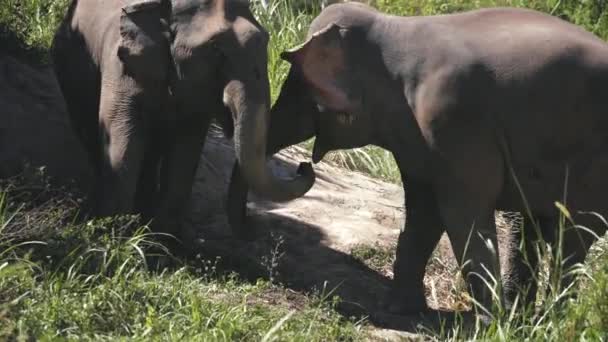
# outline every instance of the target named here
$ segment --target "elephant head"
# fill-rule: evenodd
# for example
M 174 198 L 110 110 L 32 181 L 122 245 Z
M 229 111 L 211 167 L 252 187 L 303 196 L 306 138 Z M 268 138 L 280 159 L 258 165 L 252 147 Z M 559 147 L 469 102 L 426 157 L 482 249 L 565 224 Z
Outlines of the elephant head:
M 362 87 L 356 85 L 361 76 L 354 66 L 359 62 L 354 56 L 362 52 L 350 53 L 350 49 L 357 49 L 348 30 L 336 24 L 325 25 L 318 29 L 319 23 L 313 22 L 307 41 L 298 47 L 282 53 L 281 58 L 289 62 L 291 66 L 288 76 L 282 86 L 280 94 L 271 111 L 270 129 L 268 136 L 268 154 L 272 155 L 285 147 L 302 142 L 314 136 L 316 137 L 312 158 L 315 163 L 321 161 L 328 151 L 339 149 L 358 147 L 371 143 L 371 117 L 363 95 Z M 230 223 L 239 234 L 244 234 L 242 222 L 244 218 L 247 193 L 247 183 L 240 177 L 238 165 L 235 165 L 230 185 L 227 207 Z
M 271 131 L 269 142 L 270 146 L 282 147 L 299 141 L 285 137 L 289 134 L 306 139 L 313 135 L 316 136 L 312 158 L 315 163 L 321 161 L 328 151 L 363 146 L 371 142 L 371 129 L 370 114 L 367 108 L 359 73 L 354 66 L 358 64 L 356 53 L 348 51 L 352 48 L 349 30 L 334 23 L 312 32 L 306 43 L 298 47 L 282 53 L 281 57 L 291 63 L 290 74 L 283 87 L 281 95 L 272 110 Z M 289 125 L 299 125 L 290 129 Z
M 197 111 L 211 111 L 219 116 L 225 132 L 233 132 L 237 161 L 242 167 L 243 175 L 256 193 L 273 201 L 286 201 L 303 195 L 314 184 L 314 174 L 311 169 L 291 180 L 278 180 L 266 166 L 266 147 L 269 122 L 270 99 L 269 82 L 267 72 L 267 47 L 269 35 L 253 16 L 246 0 L 173 0 L 171 27 L 171 53 L 175 69 L 174 78 L 171 82 L 171 90 L 175 100 L 177 121 L 192 123 L 191 116 L 201 115 Z

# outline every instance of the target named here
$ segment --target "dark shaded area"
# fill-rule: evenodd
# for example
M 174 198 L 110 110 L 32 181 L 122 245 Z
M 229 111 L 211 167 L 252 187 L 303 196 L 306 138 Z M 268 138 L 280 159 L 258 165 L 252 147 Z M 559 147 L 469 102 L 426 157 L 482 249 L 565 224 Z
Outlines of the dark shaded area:
M 472 313 L 459 313 L 435 310 L 430 310 L 420 314 L 404 316 L 394 315 L 383 312 L 382 304 L 386 299 L 391 279 L 373 270 L 349 254 L 333 249 L 323 244 L 325 236 L 319 227 L 287 217 L 264 211 L 251 208 L 248 226 L 251 235 L 249 240 L 242 240 L 205 230 L 200 233 L 201 237 L 192 252 L 210 260 L 218 260 L 218 270 L 226 272 L 234 271 L 242 278 L 251 281 L 261 278 L 279 283 L 293 290 L 308 293 L 312 291 L 331 299 L 333 295 L 340 296 L 340 301 L 336 308 L 344 316 L 359 319 L 367 317 L 376 327 L 412 332 L 416 332 L 425 329 L 439 331 L 442 327 L 447 328 L 455 324 L 465 323 L 465 327 L 474 325 L 475 319 Z
M 6 24 L 0 23 L 0 56 L 10 56 L 17 59 L 22 62 L 32 65 L 40 66 L 44 65 L 44 59 L 48 57 L 48 53 L 43 49 L 36 47 L 27 46 L 17 35 L 6 26 Z
M 26 169 L 44 168 L 44 172 L 53 184 L 69 185 L 86 192 L 90 183 L 91 173 L 83 148 L 71 129 L 61 94 L 50 66 L 35 62 L 43 52 L 25 47 L 18 37 L 3 27 L 0 42 L 0 178 L 7 178 L 21 173 Z

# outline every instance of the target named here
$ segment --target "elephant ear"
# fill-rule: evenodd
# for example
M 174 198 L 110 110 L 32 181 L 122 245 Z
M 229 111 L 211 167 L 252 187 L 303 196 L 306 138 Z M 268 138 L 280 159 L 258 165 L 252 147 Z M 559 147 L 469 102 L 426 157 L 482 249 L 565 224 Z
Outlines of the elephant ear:
M 169 20 L 171 8 L 169 0 L 146 0 L 125 6 L 121 9 L 120 22 L 120 39 L 117 54 L 125 66 L 128 72 L 138 77 L 149 78 L 165 78 L 170 60 L 169 39 Z
M 281 58 L 291 63 L 293 67 L 297 68 L 305 81 L 312 89 L 315 96 L 320 103 L 329 109 L 336 111 L 348 111 L 350 104 L 346 90 L 339 84 L 346 84 L 346 82 L 340 80 L 340 78 L 346 68 L 346 58 L 344 38 L 348 30 L 336 24 L 331 24 L 316 32 L 304 43 L 297 47 L 282 53 Z

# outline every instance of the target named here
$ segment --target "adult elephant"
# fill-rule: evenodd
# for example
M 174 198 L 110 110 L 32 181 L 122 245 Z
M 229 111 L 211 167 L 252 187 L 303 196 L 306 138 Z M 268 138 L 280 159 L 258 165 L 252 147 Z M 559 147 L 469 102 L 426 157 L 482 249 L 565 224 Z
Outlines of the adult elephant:
M 150 216 L 156 213 L 156 222 L 165 232 L 175 232 L 190 194 L 194 175 L 206 133 L 214 116 L 221 120 L 225 132 L 234 136 L 236 154 L 246 179 L 259 194 L 278 202 L 303 195 L 314 182 L 312 173 L 289 180 L 277 180 L 266 167 L 265 161 L 269 105 L 269 84 L 267 74 L 267 51 L 268 35 L 249 10 L 247 1 L 239 0 L 74 0 L 54 39 L 52 53 L 56 75 L 65 98 L 73 125 L 83 143 L 98 174 L 95 198 L 95 213 L 101 216 L 142 211 Z
M 347 3 L 327 7 L 311 24 L 307 42 L 281 56 L 292 64 L 290 72 L 272 109 L 268 147 L 269 153 L 316 136 L 312 159 L 318 163 L 329 150 L 358 147 L 373 144 L 392 151 L 407 186 L 405 228 L 399 237 L 392 289 L 388 309 L 396 314 L 426 310 L 423 282 L 425 267 L 443 231 L 447 232 L 474 298 L 487 308 L 493 302 L 486 283 L 493 284 L 487 273 L 498 273 L 494 209 L 523 212 L 526 219 L 523 230 L 517 237 L 524 244 L 521 254 L 515 256 L 514 283 L 507 294 L 511 302 L 521 289 L 529 288 L 524 301 L 531 302 L 536 294 L 535 272 L 538 262 L 534 247 L 540 237 L 555 244 L 555 251 L 561 252 L 567 266 L 583 261 L 590 245 L 607 227 L 593 215 L 577 214 L 574 219 L 592 230 L 566 229 L 558 249 L 556 201 L 566 202 L 573 214 L 582 209 L 608 214 L 604 198 L 608 188 L 608 99 L 605 95 L 608 84 L 608 45 L 593 35 L 560 19 L 531 10 L 500 8 L 477 10 L 458 14 L 407 18 L 385 15 L 363 4 Z M 238 229 L 243 218 L 247 184 L 235 166 L 229 198 L 230 216 Z

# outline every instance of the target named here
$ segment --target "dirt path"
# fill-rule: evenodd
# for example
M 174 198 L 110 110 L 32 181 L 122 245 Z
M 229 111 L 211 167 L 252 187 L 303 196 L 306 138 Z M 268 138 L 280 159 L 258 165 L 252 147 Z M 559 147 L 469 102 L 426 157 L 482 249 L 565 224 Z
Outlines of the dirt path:
M 222 138 L 215 130 L 209 136 L 200 164 L 194 189 L 189 227 L 190 233 L 201 239 L 201 250 L 221 256 L 230 266 L 254 277 L 260 275 L 277 280 L 296 290 L 328 292 L 339 295 L 343 301 L 338 309 L 346 315 L 373 315 L 380 311 L 379 305 L 387 290 L 392 274 L 391 270 L 397 238 L 404 221 L 403 190 L 401 186 L 376 180 L 361 174 L 334 167 L 325 163 L 314 165 L 318 180 L 314 187 L 302 198 L 283 204 L 268 202 L 250 194 L 248 206 L 249 226 L 255 233 L 255 239 L 248 242 L 233 238 L 224 213 L 228 182 L 234 158 L 232 143 Z M 465 307 L 467 301 L 463 294 L 455 261 L 448 240 L 444 235 L 427 269 L 426 284 L 428 301 L 434 309 L 451 310 Z M 275 174 L 287 177 L 293 174 L 299 162 L 310 160 L 310 155 L 301 147 L 292 147 L 283 151 L 270 162 Z M 420 317 L 398 318 L 397 327 L 407 329 L 420 321 Z M 497 217 L 501 228 L 506 228 L 506 222 L 499 213 Z M 369 261 L 351 254 L 367 254 Z M 501 229 L 503 245 L 506 240 L 505 229 Z
M 318 174 L 318 181 L 306 196 L 288 203 L 278 204 L 258 199 L 250 195 L 248 228 L 255 231 L 256 238 L 252 242 L 229 241 L 251 257 L 252 263 L 258 261 L 266 273 L 275 272 L 278 278 L 299 289 L 322 289 L 326 280 L 326 291 L 340 285 L 336 291 L 351 305 L 368 308 L 379 300 L 378 296 L 384 292 L 388 279 L 357 262 L 349 254 L 351 247 L 362 244 L 378 244 L 385 248 L 391 248 L 396 240 L 403 218 L 403 210 L 398 204 L 402 202 L 402 190 L 400 186 L 378 182 L 359 174 L 347 172 L 322 164 L 315 168 Z M 190 227 L 202 236 L 215 236 L 219 239 L 205 244 L 221 244 L 222 237 L 233 241 L 224 213 L 224 206 L 228 179 L 233 161 L 231 143 L 217 137 L 207 143 L 201 162 L 193 196 Z M 281 153 L 282 158 L 271 162 L 276 173 L 288 174 L 290 170 L 296 170 L 293 161 L 304 160 L 302 150 L 296 147 Z M 275 266 L 262 265 L 265 258 L 271 258 L 274 250 Z

